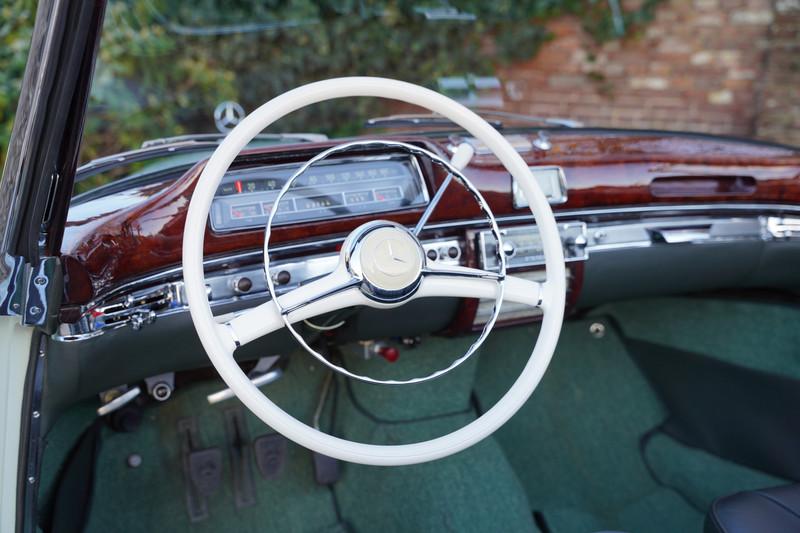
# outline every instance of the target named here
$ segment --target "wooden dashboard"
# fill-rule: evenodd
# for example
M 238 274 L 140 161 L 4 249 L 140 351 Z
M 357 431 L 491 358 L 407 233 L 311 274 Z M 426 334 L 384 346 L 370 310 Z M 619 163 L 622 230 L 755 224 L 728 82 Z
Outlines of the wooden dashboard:
M 786 147 L 698 135 L 596 130 L 548 130 L 552 147 L 548 150 L 534 149 L 522 155 L 530 165 L 559 165 L 564 169 L 568 186 L 568 201 L 553 208 L 558 211 L 634 206 L 738 203 L 755 204 L 800 204 L 800 151 Z M 170 185 L 145 187 L 135 192 L 144 199 L 136 205 L 111 212 L 70 214 L 62 246 L 62 262 L 65 272 L 65 305 L 78 306 L 89 303 L 121 284 L 180 264 L 184 222 L 190 198 L 203 167 L 203 161 Z M 496 216 L 526 214 L 528 210 L 513 208 L 510 176 L 492 155 L 475 155 L 465 173 L 486 198 Z M 319 223 L 302 223 L 274 228 L 272 244 L 316 241 L 326 236 L 345 234 L 374 216 L 358 216 Z M 244 152 L 230 169 L 259 165 L 303 161 L 340 141 L 286 145 Z M 218 235 L 208 228 L 204 245 L 208 257 L 260 249 L 263 245 L 263 230 L 248 230 Z M 480 217 L 477 207 L 463 188 L 450 187 L 430 221 L 437 222 L 469 220 Z M 447 147 L 454 139 L 406 136 L 391 138 L 414 143 L 447 157 Z M 389 219 L 406 224 L 416 223 L 420 208 L 384 215 Z M 431 191 L 435 191 L 444 176 L 431 166 L 422 169 Z M 538 131 L 525 134 L 534 140 Z

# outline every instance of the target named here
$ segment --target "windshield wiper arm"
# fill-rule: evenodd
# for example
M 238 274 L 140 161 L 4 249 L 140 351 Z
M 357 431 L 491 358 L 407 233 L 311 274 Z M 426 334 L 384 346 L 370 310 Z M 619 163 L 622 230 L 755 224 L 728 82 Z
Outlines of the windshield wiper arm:
M 528 115 L 518 113 L 486 109 L 475 109 L 474 111 L 479 115 L 483 117 L 490 116 L 501 118 L 506 118 L 514 121 L 570 128 L 581 128 L 584 126 L 582 122 L 575 120 L 559 117 L 547 117 Z
M 387 116 L 370 118 L 365 123 L 365 127 L 386 128 L 408 126 L 445 126 L 447 127 L 458 126 L 448 118 L 437 114 L 396 114 Z M 498 129 L 503 128 L 503 123 L 499 121 L 489 121 L 492 126 Z
M 455 124 L 447 118 L 437 114 L 398 114 L 367 119 L 365 127 L 388 127 L 411 126 L 454 126 Z M 491 117 L 504 118 L 519 122 L 525 122 L 535 124 L 571 128 L 579 128 L 584 126 L 581 122 L 569 119 L 557 117 L 543 117 L 526 115 L 517 113 L 482 109 L 475 109 L 476 113 L 484 118 Z M 503 129 L 504 123 L 500 120 L 487 120 L 494 128 Z
M 228 133 L 205 133 L 203 134 L 192 134 L 176 136 L 147 140 L 142 143 L 141 148 L 189 142 L 213 142 L 217 143 L 226 137 Z M 275 134 L 263 133 L 258 135 L 252 140 L 295 140 L 303 142 L 323 142 L 329 138 L 323 134 L 307 133 L 279 133 Z

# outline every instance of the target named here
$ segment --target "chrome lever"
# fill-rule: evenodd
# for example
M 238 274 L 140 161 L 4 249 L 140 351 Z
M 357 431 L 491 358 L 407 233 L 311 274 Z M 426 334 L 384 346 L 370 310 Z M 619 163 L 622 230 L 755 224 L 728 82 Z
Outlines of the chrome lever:
M 274 382 L 281 378 L 284 371 L 280 368 L 272 368 L 281 356 L 275 355 L 260 358 L 255 367 L 249 372 L 248 376 L 255 387 L 261 387 Z M 210 405 L 213 405 L 234 397 L 235 393 L 228 387 L 217 392 L 208 395 L 207 400 Z
M 98 416 L 104 416 L 116 411 L 129 403 L 139 396 L 141 392 L 141 390 L 137 385 L 121 394 L 106 402 L 96 410 Z

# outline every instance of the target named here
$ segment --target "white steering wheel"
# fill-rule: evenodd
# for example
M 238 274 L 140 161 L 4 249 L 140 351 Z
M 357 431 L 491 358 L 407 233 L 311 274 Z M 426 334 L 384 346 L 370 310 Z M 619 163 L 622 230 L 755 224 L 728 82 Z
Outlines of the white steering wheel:
M 183 244 L 183 263 L 185 290 L 192 319 L 206 353 L 224 381 L 242 402 L 267 425 L 297 443 L 322 454 L 346 461 L 371 465 L 401 465 L 421 463 L 457 453 L 491 434 L 517 412 L 538 385 L 551 359 L 559 337 L 564 314 L 566 282 L 562 245 L 553 212 L 523 159 L 500 133 L 472 111 L 439 93 L 405 82 L 375 77 L 348 77 L 315 82 L 287 92 L 260 106 L 231 131 L 209 159 L 197 183 L 188 209 Z M 374 221 L 357 228 L 346 239 L 335 271 L 277 298 L 268 274 L 271 300 L 220 324 L 213 315 L 207 297 L 203 268 L 204 235 L 211 204 L 221 180 L 236 156 L 256 135 L 283 116 L 308 105 L 342 97 L 377 97 L 397 100 L 420 106 L 448 118 L 485 144 L 513 176 L 530 205 L 538 226 L 545 258 L 546 283 L 539 283 L 505 274 L 505 258 L 499 253 L 500 273 L 429 263 L 417 237 L 439 196 L 435 196 L 414 231 L 389 221 Z M 233 358 L 236 348 L 283 327 L 289 327 L 301 344 L 327 366 L 351 377 L 377 383 L 412 383 L 433 378 L 452 369 L 474 352 L 491 329 L 503 299 L 540 307 L 544 310 L 541 331 L 528 362 L 508 392 L 487 412 L 461 429 L 429 441 L 400 445 L 375 445 L 355 442 L 328 435 L 298 420 L 270 401 L 247 377 Z M 292 323 L 318 315 L 358 305 L 382 308 L 400 306 L 414 299 L 433 296 L 496 298 L 495 314 L 475 344 L 449 367 L 428 376 L 401 382 L 383 382 L 347 372 L 313 351 L 291 327 Z M 357 146 L 376 144 L 423 153 L 448 171 L 448 181 L 454 177 L 470 190 L 483 208 L 502 251 L 501 236 L 487 203 L 460 172 L 472 155 L 470 147 L 459 148 L 450 162 L 410 145 L 388 141 L 364 141 L 337 146 L 313 158 L 288 181 L 280 193 L 284 195 L 293 181 L 318 159 Z M 269 235 L 279 201 L 275 201 L 268 222 L 265 241 L 265 265 L 269 265 Z

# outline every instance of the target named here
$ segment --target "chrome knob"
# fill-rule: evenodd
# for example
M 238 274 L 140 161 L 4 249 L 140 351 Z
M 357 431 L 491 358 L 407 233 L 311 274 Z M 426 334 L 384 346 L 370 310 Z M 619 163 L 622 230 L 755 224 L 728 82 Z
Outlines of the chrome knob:
M 231 285 L 234 291 L 238 294 L 243 294 L 247 293 L 252 289 L 253 285 L 252 281 L 249 277 L 244 276 L 240 277 L 237 277 L 232 280 Z

